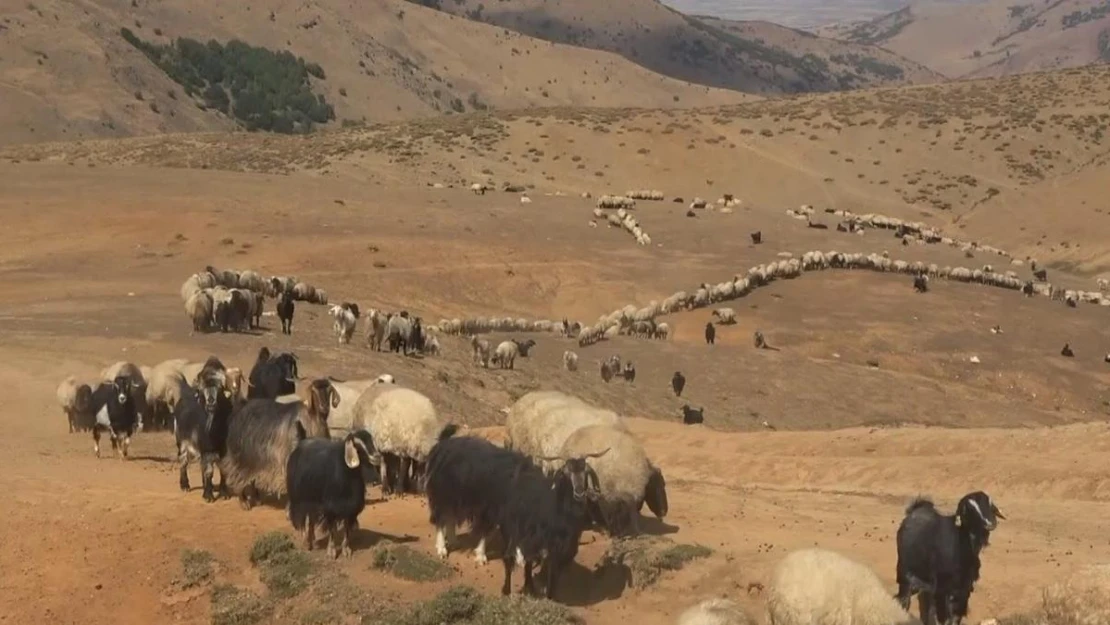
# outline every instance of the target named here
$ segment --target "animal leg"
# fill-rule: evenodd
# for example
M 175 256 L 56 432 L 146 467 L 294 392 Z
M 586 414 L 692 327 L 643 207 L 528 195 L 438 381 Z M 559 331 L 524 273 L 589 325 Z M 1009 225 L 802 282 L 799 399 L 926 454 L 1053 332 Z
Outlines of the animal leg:
M 352 550 L 350 546 L 350 542 L 352 531 L 352 523 L 346 519 L 338 520 L 337 534 L 338 532 L 340 539 L 340 554 L 345 557 L 350 557 L 352 554 Z
M 534 586 L 533 573 L 533 567 L 532 562 L 526 562 L 524 565 L 524 579 L 522 587 L 521 594 L 528 596 L 535 596 L 536 594 Z
M 444 559 L 448 558 L 449 545 L 455 541 L 455 523 L 453 519 L 445 519 L 442 525 L 437 525 L 436 540 L 436 548 L 438 556 Z
M 99 428 L 95 424 L 92 429 L 94 442 L 94 451 L 97 458 L 100 458 L 100 439 L 101 437 Z
M 211 454 L 202 454 L 201 459 L 203 494 L 204 501 L 211 503 L 216 500 L 213 490 L 214 460 Z
M 546 584 L 546 597 L 549 601 L 554 599 L 554 594 L 557 582 L 564 567 L 561 563 L 555 563 L 549 560 L 545 564 L 545 572 L 547 577 Z
M 305 514 L 303 520 L 304 525 L 302 530 L 305 550 L 310 551 L 314 550 L 316 539 L 315 534 L 316 524 L 311 515 Z
M 178 458 L 180 469 L 179 485 L 182 492 L 188 492 L 190 489 L 190 484 L 187 471 L 189 462 L 189 454 L 185 448 L 180 449 Z
M 125 435 L 123 440 L 120 446 L 121 460 L 125 460 L 128 458 L 129 450 L 131 442 L 130 435 Z
M 486 538 L 483 536 L 480 540 L 474 551 L 475 557 L 474 555 L 475 562 L 479 565 L 485 565 L 488 561 L 486 553 Z
M 509 596 L 511 593 L 511 580 L 513 569 L 515 565 L 514 558 L 508 553 L 503 559 L 504 569 L 504 578 L 501 593 L 504 596 Z
M 336 559 L 339 553 L 338 542 L 339 544 L 337 523 L 333 521 L 328 521 L 326 524 L 326 530 L 328 534 L 328 544 L 326 552 L 329 558 Z
M 410 484 L 409 474 L 412 469 L 412 462 L 410 458 L 406 456 L 400 457 L 399 486 L 399 490 L 401 494 L 409 492 Z

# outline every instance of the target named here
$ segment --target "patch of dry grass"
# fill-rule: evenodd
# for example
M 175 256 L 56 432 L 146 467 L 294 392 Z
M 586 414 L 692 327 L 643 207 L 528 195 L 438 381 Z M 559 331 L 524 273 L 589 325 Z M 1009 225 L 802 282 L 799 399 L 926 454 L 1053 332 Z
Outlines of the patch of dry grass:
M 664 572 L 681 570 L 690 562 L 708 557 L 713 551 L 709 548 L 701 545 L 676 543 L 666 538 L 649 536 L 640 536 L 632 538 L 616 540 L 611 543 L 598 566 L 600 568 L 611 566 L 624 567 L 628 569 L 633 587 L 643 589 L 655 584 Z
M 426 582 L 441 581 L 453 577 L 454 571 L 439 559 L 414 549 L 406 545 L 400 545 L 389 543 L 384 543 L 375 548 L 372 555 L 372 568 L 386 571 L 397 577 L 411 581 Z

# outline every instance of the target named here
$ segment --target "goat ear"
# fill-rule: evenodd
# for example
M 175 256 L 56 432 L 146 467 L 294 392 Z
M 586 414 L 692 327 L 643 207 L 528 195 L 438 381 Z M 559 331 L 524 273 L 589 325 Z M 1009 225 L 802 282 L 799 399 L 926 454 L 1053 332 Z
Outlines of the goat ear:
M 344 461 L 348 468 L 354 469 L 359 467 L 360 463 L 357 445 L 361 445 L 355 441 L 347 440 L 344 446 Z

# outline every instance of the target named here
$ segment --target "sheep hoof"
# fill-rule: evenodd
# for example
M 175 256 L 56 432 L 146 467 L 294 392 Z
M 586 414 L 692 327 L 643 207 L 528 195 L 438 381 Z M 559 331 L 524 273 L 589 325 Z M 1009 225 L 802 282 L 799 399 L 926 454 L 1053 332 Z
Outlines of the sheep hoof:
M 338 551 L 334 545 L 329 545 L 326 552 L 328 557 L 335 560 L 338 556 Z
M 448 551 L 446 547 L 437 547 L 437 555 L 442 559 L 446 560 L 448 557 Z
M 474 558 L 475 562 L 480 566 L 484 566 L 488 563 L 488 559 L 485 553 L 477 553 Z
M 342 556 L 346 558 L 350 558 L 352 555 L 352 549 L 348 546 L 344 546 L 341 551 Z

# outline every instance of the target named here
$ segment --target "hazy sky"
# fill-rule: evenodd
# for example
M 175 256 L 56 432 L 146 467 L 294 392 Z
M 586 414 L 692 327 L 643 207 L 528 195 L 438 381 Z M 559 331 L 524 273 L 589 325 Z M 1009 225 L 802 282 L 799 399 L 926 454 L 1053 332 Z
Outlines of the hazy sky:
M 661 0 L 666 4 L 684 12 L 741 20 L 765 20 L 797 28 L 809 28 L 830 23 L 871 18 L 896 10 L 908 4 L 908 0 Z

